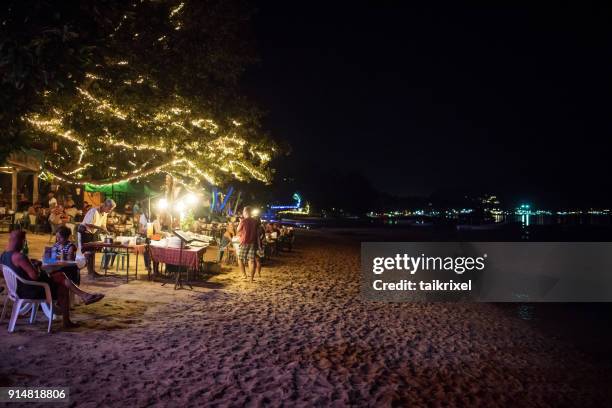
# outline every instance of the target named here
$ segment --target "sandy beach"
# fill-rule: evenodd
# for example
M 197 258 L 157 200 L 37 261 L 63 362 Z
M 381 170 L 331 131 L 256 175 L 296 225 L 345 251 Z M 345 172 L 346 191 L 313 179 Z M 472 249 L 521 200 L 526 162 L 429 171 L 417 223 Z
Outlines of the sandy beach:
M 107 298 L 95 305 L 76 307 L 73 318 L 83 326 L 68 332 L 55 323 L 53 334 L 46 334 L 42 321 L 30 327 L 22 320 L 13 334 L 7 333 L 5 320 L 0 331 L 0 386 L 70 386 L 71 406 L 330 406 L 364 405 L 389 406 L 603 406 L 612 396 L 610 362 L 591 358 L 562 337 L 552 336 L 494 304 L 401 303 L 390 304 L 361 301 L 359 294 L 359 242 L 353 238 L 321 232 L 303 232 L 298 235 L 294 252 L 281 254 L 263 269 L 262 276 L 256 283 L 243 282 L 237 268 L 227 268 L 193 290 L 177 290 L 144 280 L 126 282 L 110 278 L 92 282 L 84 279 L 84 288 L 105 293 Z M 5 246 L 6 235 L 2 235 L 0 245 Z

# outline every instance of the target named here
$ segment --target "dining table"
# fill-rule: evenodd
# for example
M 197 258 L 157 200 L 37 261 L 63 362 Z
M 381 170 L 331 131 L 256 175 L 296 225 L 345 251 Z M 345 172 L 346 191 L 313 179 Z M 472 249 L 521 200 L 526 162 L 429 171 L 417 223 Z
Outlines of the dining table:
M 195 271 L 198 271 L 200 267 L 200 263 L 204 256 L 207 246 L 187 246 L 183 248 L 182 253 L 180 248 L 161 246 L 151 244 L 149 249 L 151 254 L 152 262 L 161 263 L 171 265 L 187 267 Z
M 42 270 L 48 273 L 50 273 L 57 270 L 67 266 L 74 266 L 78 263 L 74 260 L 67 260 L 47 259 L 43 259 L 41 266 Z
M 160 275 L 159 265 L 161 264 L 173 266 L 173 278 L 175 282 L 174 289 L 182 288 L 184 283 L 191 287 L 191 281 L 202 271 L 201 267 L 208 244 L 199 245 L 186 245 L 178 247 L 152 242 L 148 249 L 150 254 L 153 265 L 153 270 L 155 277 Z M 163 286 L 169 282 L 163 282 Z M 184 280 L 183 278 L 184 273 L 186 275 Z
M 111 243 L 102 241 L 91 242 L 82 244 L 82 251 L 93 251 L 100 252 L 106 250 L 110 252 L 120 253 L 124 252 L 128 257 L 128 261 L 126 269 L 126 282 L 129 282 L 129 259 L 130 253 L 134 253 L 136 258 L 135 261 L 135 279 L 138 279 L 138 262 L 139 254 L 144 254 L 145 250 L 145 244 L 137 244 L 114 242 Z M 108 261 L 104 265 L 104 275 L 109 275 L 108 271 Z M 117 275 L 111 273 L 110 275 Z

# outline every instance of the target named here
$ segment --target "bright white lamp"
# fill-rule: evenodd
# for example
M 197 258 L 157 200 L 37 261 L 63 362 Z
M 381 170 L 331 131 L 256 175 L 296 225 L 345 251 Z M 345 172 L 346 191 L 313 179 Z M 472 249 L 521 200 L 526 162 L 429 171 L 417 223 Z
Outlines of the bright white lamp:
M 179 213 L 183 213 L 185 209 L 185 203 L 181 201 L 179 201 L 175 203 L 174 209 Z
M 197 203 L 198 199 L 198 197 L 193 193 L 188 193 L 185 198 L 186 202 L 190 205 L 194 205 Z
M 167 199 L 163 198 L 158 201 L 158 206 L 157 204 L 158 209 L 163 210 L 167 209 L 168 205 L 168 203 Z

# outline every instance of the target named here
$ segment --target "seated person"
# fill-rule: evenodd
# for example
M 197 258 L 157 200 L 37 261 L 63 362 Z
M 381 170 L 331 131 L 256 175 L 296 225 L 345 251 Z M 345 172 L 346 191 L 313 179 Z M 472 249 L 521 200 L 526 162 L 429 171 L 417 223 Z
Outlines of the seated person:
M 125 203 L 124 208 L 124 213 L 128 215 L 131 215 L 133 212 L 133 207 L 132 202 L 133 201 L 129 200 Z
M 234 229 L 234 225 L 232 223 L 228 223 L 225 231 L 221 239 L 220 246 L 219 244 L 219 249 L 218 262 L 221 262 L 222 259 L 225 251 L 227 248 L 227 246 L 232 244 L 232 240 L 233 238 L 236 234 Z
M 75 207 L 75 203 L 71 195 L 70 194 L 66 196 L 66 200 L 64 202 L 64 206 L 66 209 Z
M 115 230 L 114 227 L 117 223 L 118 225 L 118 219 L 116 214 L 113 210 L 112 212 L 110 212 L 107 218 L 106 225 L 108 231 L 113 231 Z
M 275 251 L 280 254 L 281 248 L 281 239 L 282 225 L 279 223 L 274 223 L 272 228 L 273 230 L 272 234 L 272 238 L 276 239 L 274 246 L 275 246 Z
M 40 207 L 40 203 L 33 203 L 27 210 L 27 214 L 25 215 L 23 219 L 24 223 L 23 224 L 26 228 L 30 226 L 31 224 L 30 220 L 31 222 L 30 215 L 35 221 L 38 219 L 38 215 Z
M 74 219 L 78 214 L 79 216 L 80 212 L 74 205 L 74 202 L 70 197 L 66 202 L 64 206 L 65 211 L 66 215 L 72 219 Z
M 65 213 L 63 207 L 60 205 L 56 205 L 51 211 L 49 218 L 49 222 L 53 231 L 56 231 L 58 227 L 64 224 L 69 221 L 69 217 Z
M 162 232 L 163 230 L 160 220 L 158 215 L 155 215 L 153 219 L 153 223 L 154 233 L 158 234 Z
M 288 249 L 290 253 L 291 252 L 294 238 L 294 233 L 293 228 L 283 226 L 281 230 L 280 242 L 282 247 Z
M 37 202 L 28 208 L 28 215 L 30 215 L 37 216 L 41 207 L 40 203 Z
M 282 227 L 280 223 L 274 223 L 272 227 L 274 233 L 275 231 L 276 233 L 276 234 L 277 239 L 280 235 Z
M 26 233 L 21 230 L 16 230 L 10 233 L 9 240 L 6 250 L 0 256 L 0 263 L 9 267 L 19 276 L 24 279 L 34 281 L 48 283 L 51 289 L 53 299 L 57 299 L 62 312 L 63 326 L 67 328 L 78 326 L 70 321 L 69 314 L 70 310 L 69 303 L 69 293 L 72 292 L 81 298 L 85 304 L 91 304 L 99 301 L 105 296 L 102 294 L 93 294 L 83 291 L 68 278 L 62 269 L 52 272 L 48 274 L 39 270 L 41 263 L 35 260 L 31 260 L 26 256 L 21 253 L 26 237 Z M 25 285 L 18 281 L 17 294 L 19 297 L 31 299 L 45 299 L 45 293 L 43 288 L 29 285 Z
M 150 217 L 148 216 L 148 212 L 145 210 L 140 214 L 138 222 L 138 231 L 140 235 L 146 236 L 147 234 L 147 226 L 150 221 Z
M 56 232 L 56 242 L 52 248 L 52 256 L 58 259 L 74 261 L 76 257 L 77 247 L 70 239 L 72 232 L 67 226 L 60 226 Z M 72 265 L 61 268 L 68 278 L 78 286 L 80 283 L 80 271 L 76 265 Z
M 48 217 L 50 216 L 50 212 L 48 208 L 45 208 L 41 206 L 39 209 L 39 211 L 37 213 L 37 223 L 42 224 L 43 224 L 48 221 Z
M 22 193 L 18 202 L 17 207 L 17 211 L 21 212 L 29 210 L 27 209 L 33 204 L 29 201 L 26 195 Z
M 171 218 L 168 213 L 164 212 L 161 212 L 157 214 L 157 220 L 159 224 L 161 229 L 166 230 L 171 230 Z

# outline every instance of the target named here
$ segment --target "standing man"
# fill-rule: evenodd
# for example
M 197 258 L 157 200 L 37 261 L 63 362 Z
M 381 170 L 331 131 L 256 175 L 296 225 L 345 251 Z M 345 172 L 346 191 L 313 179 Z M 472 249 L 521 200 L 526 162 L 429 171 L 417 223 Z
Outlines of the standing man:
M 248 265 L 252 283 L 254 281 L 255 269 L 255 259 L 257 247 L 257 242 L 258 222 L 251 216 L 252 208 L 246 205 L 243 210 L 243 218 L 240 222 L 237 231 L 239 238 L 238 263 L 245 280 L 247 279 L 247 274 L 245 269 L 247 262 Z
M 99 241 L 98 231 L 107 232 L 106 228 L 107 216 L 116 206 L 115 200 L 110 199 L 106 199 L 100 207 L 93 207 L 87 211 L 78 229 L 79 241 L 79 247 L 86 243 Z M 91 277 L 98 275 L 94 270 L 95 260 L 95 251 L 88 251 L 83 253 L 87 260 L 88 275 Z

